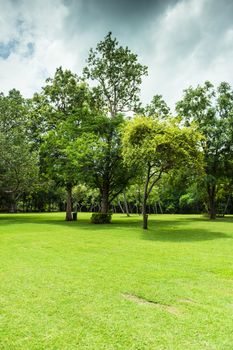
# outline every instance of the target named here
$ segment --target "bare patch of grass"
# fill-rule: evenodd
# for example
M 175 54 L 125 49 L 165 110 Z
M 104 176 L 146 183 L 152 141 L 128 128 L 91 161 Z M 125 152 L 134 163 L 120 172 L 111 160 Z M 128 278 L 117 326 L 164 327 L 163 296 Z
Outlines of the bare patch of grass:
M 193 304 L 194 305 L 198 303 L 194 300 L 190 298 L 181 298 L 183 299 L 179 299 L 178 302 L 183 303 L 189 304 Z
M 174 315 L 179 316 L 181 315 L 181 311 L 176 307 L 169 305 L 162 304 L 156 301 L 146 299 L 132 294 L 128 294 L 126 293 L 121 295 L 125 298 L 124 299 L 132 301 L 140 305 L 148 305 L 150 306 L 159 308 L 169 313 Z

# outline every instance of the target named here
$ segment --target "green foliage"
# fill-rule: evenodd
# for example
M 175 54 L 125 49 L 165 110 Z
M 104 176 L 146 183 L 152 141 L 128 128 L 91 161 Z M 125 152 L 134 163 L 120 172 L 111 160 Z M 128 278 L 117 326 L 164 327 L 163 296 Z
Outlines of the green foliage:
M 122 117 L 119 113 L 124 112 L 138 108 L 139 104 L 139 93 L 143 75 L 147 74 L 147 68 L 137 62 L 137 55 L 131 52 L 128 47 L 124 48 L 118 44 L 117 40 L 112 37 L 111 33 L 108 33 L 104 40 L 98 43 L 95 50 L 91 49 L 89 55 L 87 62 L 88 66 L 84 68 L 84 77 L 93 80 L 98 84 L 93 89 L 95 98 L 99 103 L 100 109 L 104 112 L 106 116 L 111 116 L 111 118 L 105 117 L 105 128 L 99 129 L 99 135 L 102 142 L 97 144 L 100 146 L 98 150 L 99 158 L 97 162 L 92 162 L 91 170 L 89 173 L 89 180 L 94 183 L 94 187 L 99 188 L 101 197 L 101 212 L 107 213 L 110 204 L 118 194 L 123 191 L 132 175 L 128 167 L 124 166 L 121 153 L 121 140 L 119 130 L 119 125 L 122 124 Z
M 169 108 L 161 95 L 154 95 L 150 104 L 142 109 L 139 98 L 140 88 L 143 76 L 147 74 L 147 67 L 138 62 L 138 57 L 127 47 L 120 46 L 117 40 L 109 33 L 89 54 L 82 78 L 68 70 L 59 67 L 52 78 L 48 78 L 40 93 L 36 93 L 32 99 L 26 99 L 14 88 L 6 95 L 0 92 L 0 192 L 1 208 L 19 203 L 21 207 L 32 208 L 34 202 L 42 211 L 53 206 L 52 201 L 56 198 L 55 208 L 63 208 L 65 188 L 67 195 L 67 206 L 71 219 L 72 199 L 78 206 L 107 213 L 111 204 L 118 205 L 120 201 L 127 207 L 127 196 L 130 203 L 134 202 L 137 211 L 157 201 L 173 211 L 207 208 L 211 218 L 215 217 L 217 211 L 223 213 L 231 209 L 233 204 L 232 193 L 233 153 L 233 92 L 229 83 L 223 82 L 216 88 L 209 82 L 195 88 L 190 87 L 185 91 L 183 99 L 177 103 L 176 109 L 179 116 L 172 118 Z M 136 112 L 144 117 L 135 117 L 131 121 L 125 116 L 127 111 Z M 72 190 L 77 185 L 82 187 L 76 187 L 76 199 L 72 194 Z M 92 89 L 88 86 L 87 81 L 94 81 Z M 52 184 L 50 190 L 44 183 Z
M 152 99 L 151 103 L 146 106 L 146 107 L 139 110 L 139 113 L 149 117 L 163 119 L 165 119 L 169 117 L 171 112 L 170 113 L 170 109 L 166 103 L 163 99 L 161 95 L 155 95 Z
M 112 214 L 110 213 L 93 213 L 91 217 L 91 223 L 98 224 L 106 224 L 111 222 Z
M 139 99 L 140 85 L 142 81 L 142 76 L 147 74 L 147 68 L 139 63 L 138 64 L 137 55 L 131 52 L 128 47 L 124 48 L 118 44 L 118 41 L 114 38 L 112 38 L 112 34 L 108 33 L 104 40 L 99 42 L 95 50 L 91 49 L 87 61 L 87 67 L 84 68 L 84 76 L 87 78 L 98 82 L 98 86 L 94 89 L 96 95 L 103 103 L 107 112 L 109 112 L 113 118 L 120 112 L 127 110 L 133 110 L 139 107 Z
M 201 154 L 198 150 L 198 143 L 200 142 L 201 138 L 200 134 L 194 132 L 194 129 L 185 127 L 181 128 L 173 121 L 162 122 L 160 121 L 145 117 L 137 117 L 126 124 L 123 135 L 123 152 L 125 160 L 127 164 L 137 162 L 140 164 L 142 169 L 147 165 L 157 173 L 166 172 L 175 167 L 186 164 L 191 168 L 200 164 L 201 158 Z
M 202 138 L 194 129 L 185 127 L 179 127 L 175 120 L 160 121 L 157 117 L 156 119 L 143 116 L 144 117 L 137 117 L 127 123 L 124 129 L 122 143 L 123 141 L 123 155 L 126 163 L 130 165 L 135 164 L 140 168 L 143 178 L 144 188 L 143 203 L 142 208 L 144 220 L 144 228 L 147 228 L 146 213 L 147 201 L 152 190 L 156 183 L 161 179 L 162 175 L 167 173 L 176 168 L 184 167 L 189 167 L 190 171 L 197 168 L 202 169 L 202 157 L 199 149 L 199 145 Z
M 9 210 L 14 211 L 16 210 L 16 202 L 23 194 L 28 193 L 33 189 L 37 181 L 38 169 L 38 154 L 33 150 L 33 146 L 26 129 L 28 120 L 27 105 L 26 101 L 17 90 L 11 90 L 8 95 L 1 94 L 0 97 L 0 197 L 4 197 Z
M 196 88 L 191 87 L 185 91 L 183 99 L 177 103 L 176 109 L 179 115 L 182 116 L 187 125 L 193 124 L 196 129 L 204 135 L 202 143 L 205 165 L 205 175 L 204 185 L 206 189 L 206 195 L 208 208 L 211 218 L 215 218 L 216 212 L 216 197 L 219 187 L 226 177 L 231 178 L 233 170 L 233 165 L 232 161 L 233 157 L 233 92 L 229 84 L 224 82 L 219 85 L 217 89 L 209 82 L 205 82 L 205 84 Z
M 8 95 L 4 95 L 3 93 L 0 93 L 0 130 L 6 134 L 10 135 L 10 133 L 16 130 L 21 131 L 25 129 L 25 124 L 27 121 L 27 103 L 18 90 L 14 89 L 9 91 Z
M 66 186 L 67 194 L 67 205 L 66 220 L 72 220 L 72 187 L 77 184 L 80 177 L 80 165 L 76 160 L 75 152 L 80 153 L 84 148 L 77 149 L 78 144 L 77 139 L 81 137 L 83 132 L 89 130 L 90 122 L 92 100 L 90 91 L 86 84 L 82 81 L 74 74 L 67 70 L 63 71 L 61 67 L 56 70 L 53 80 L 50 78 L 46 80 L 47 85 L 43 89 L 39 102 L 42 100 L 44 102 L 39 107 L 46 121 L 46 126 L 44 135 L 41 141 L 40 153 L 41 157 L 41 170 L 60 185 Z

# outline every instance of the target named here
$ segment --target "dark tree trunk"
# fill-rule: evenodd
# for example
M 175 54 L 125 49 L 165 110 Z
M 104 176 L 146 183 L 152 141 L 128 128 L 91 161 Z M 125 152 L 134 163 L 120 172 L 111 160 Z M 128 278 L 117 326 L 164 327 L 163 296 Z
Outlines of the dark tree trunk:
M 148 214 L 143 214 L 143 229 L 148 229 Z
M 108 183 L 104 183 L 103 186 L 101 193 L 101 213 L 103 214 L 107 214 L 109 209 L 109 185 Z
M 17 211 L 17 201 L 15 197 L 15 195 L 12 191 L 12 193 L 10 193 L 9 197 L 8 212 L 11 213 L 16 213 Z
M 148 229 L 148 215 L 146 210 L 147 206 L 147 192 L 145 191 L 143 199 L 142 209 L 143 221 L 143 229 Z
M 9 212 L 12 213 L 16 213 L 17 211 L 17 206 L 15 202 L 11 202 L 9 208 Z
M 207 189 L 208 191 L 208 207 L 209 215 L 210 219 L 216 219 L 216 186 L 214 185 L 208 185 Z
M 72 185 L 67 185 L 66 189 L 67 193 L 67 197 L 66 210 L 66 219 L 64 220 L 68 221 L 72 221 L 73 220 L 72 213 Z
M 144 190 L 142 206 L 143 223 L 143 229 L 148 229 L 148 215 L 146 210 L 147 208 L 148 189 L 150 177 L 149 179 L 150 169 L 149 167 L 148 171 L 147 178 L 145 183 Z

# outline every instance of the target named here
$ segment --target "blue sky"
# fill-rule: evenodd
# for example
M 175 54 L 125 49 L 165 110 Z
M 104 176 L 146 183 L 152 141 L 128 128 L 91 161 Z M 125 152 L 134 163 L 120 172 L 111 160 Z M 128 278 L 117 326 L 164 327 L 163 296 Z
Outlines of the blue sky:
M 6 1 L 0 0 L 0 91 L 6 92 L 12 88 L 17 88 L 27 97 L 40 90 L 46 78 L 53 75 L 56 67 L 61 66 L 70 69 L 77 74 L 81 74 L 89 50 L 111 30 L 123 46 L 127 45 L 133 52 L 137 53 L 140 62 L 147 65 L 149 69 L 149 75 L 143 80 L 141 97 L 144 103 L 149 102 L 154 94 L 162 94 L 169 105 L 173 107 L 175 103 L 182 95 L 182 90 L 191 85 L 195 86 L 199 83 L 209 80 L 216 84 L 222 81 L 227 81 L 233 86 L 233 0 L 187 0 L 165 1 L 147 0 L 142 1 L 134 0 L 45 0 L 13 0 Z

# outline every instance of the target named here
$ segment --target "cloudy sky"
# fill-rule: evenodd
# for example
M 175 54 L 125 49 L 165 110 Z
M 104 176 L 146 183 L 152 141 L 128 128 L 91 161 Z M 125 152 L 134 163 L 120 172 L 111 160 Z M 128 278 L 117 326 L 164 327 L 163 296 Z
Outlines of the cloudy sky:
M 209 80 L 216 84 L 222 81 L 227 81 L 233 86 L 233 0 L 102 0 L 0 0 L 0 91 L 6 92 L 13 87 L 20 90 L 24 96 L 29 97 L 36 91 L 40 91 L 46 78 L 53 75 L 56 67 L 61 66 L 70 69 L 77 74 L 81 74 L 90 47 L 95 47 L 97 42 L 103 39 L 110 30 L 123 46 L 128 45 L 131 50 L 138 54 L 139 61 L 149 67 L 149 75 L 144 79 L 142 87 L 142 99 L 144 103 L 149 102 L 154 94 L 161 94 L 171 107 L 182 95 L 182 90 L 191 85 L 195 86 L 199 83 Z

